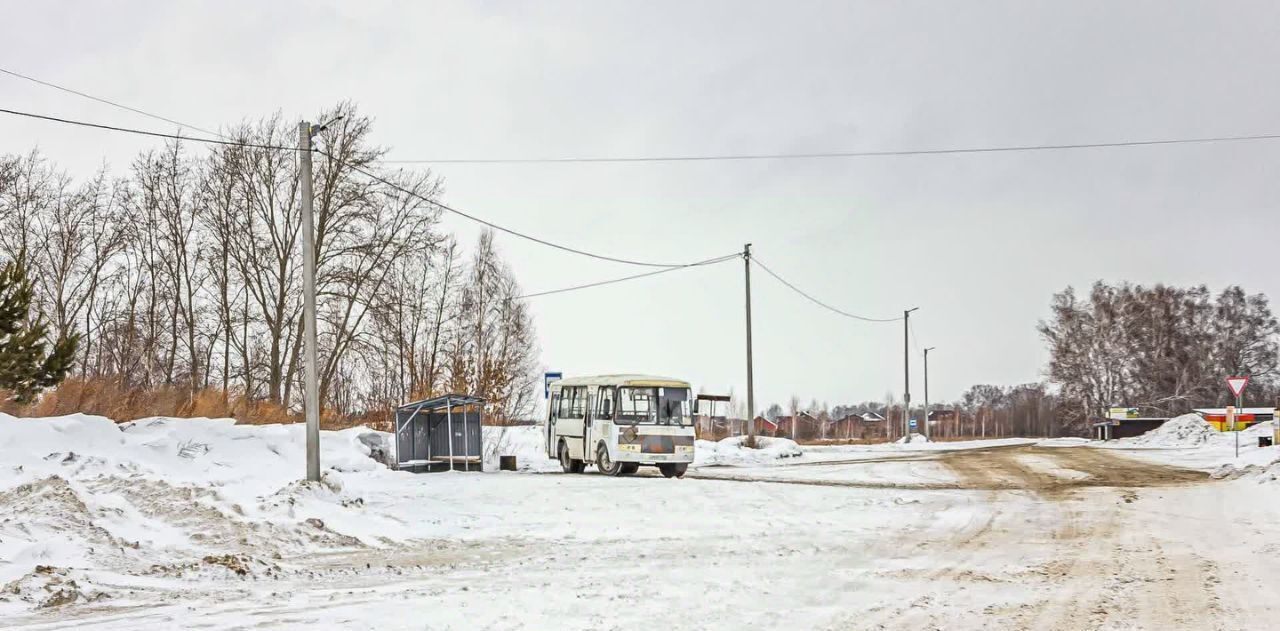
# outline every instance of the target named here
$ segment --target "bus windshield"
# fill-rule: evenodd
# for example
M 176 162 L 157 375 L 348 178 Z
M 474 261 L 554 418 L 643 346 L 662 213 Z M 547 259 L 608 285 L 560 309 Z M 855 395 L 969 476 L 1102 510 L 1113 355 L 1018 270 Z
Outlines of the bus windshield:
M 616 423 L 627 424 L 649 424 L 682 425 L 690 423 L 689 407 L 689 392 L 687 388 L 619 387 Z

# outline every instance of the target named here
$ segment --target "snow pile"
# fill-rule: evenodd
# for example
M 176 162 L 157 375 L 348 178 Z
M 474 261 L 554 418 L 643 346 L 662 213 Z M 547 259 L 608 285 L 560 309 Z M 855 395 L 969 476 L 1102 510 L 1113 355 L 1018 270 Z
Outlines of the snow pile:
M 345 476 L 398 476 L 371 458 L 389 449 L 388 437 L 360 427 L 321 433 L 322 483 L 301 483 L 305 459 L 304 425 L 235 425 L 232 419 L 185 419 L 151 418 L 118 425 L 104 417 L 80 414 L 40 419 L 18 419 L 0 413 L 0 606 L 0 619 L 10 607 L 48 607 L 96 601 L 110 596 L 87 581 L 78 568 L 104 569 L 127 574 L 191 575 L 193 566 L 236 575 L 270 573 L 273 561 L 285 555 L 357 549 L 384 543 L 378 528 L 386 525 L 381 519 L 365 519 L 363 497 L 344 490 Z
M 931 442 L 927 437 L 919 433 L 911 433 L 909 444 L 924 444 Z M 893 442 L 897 444 L 908 444 L 907 437 L 902 437 Z
M 545 436 L 542 425 L 530 425 L 528 426 L 487 426 L 483 427 L 485 469 L 489 471 L 497 471 L 499 466 L 499 455 L 516 455 L 518 471 L 543 471 L 558 470 L 559 463 L 547 456 L 545 445 Z
M 1120 439 L 1130 444 L 1151 447 L 1182 448 L 1199 446 L 1207 443 L 1222 434 L 1216 430 L 1198 414 L 1190 413 L 1173 418 L 1160 426 L 1139 436 L 1128 439 Z
M 9 603 L 22 603 L 34 608 L 49 608 L 80 603 L 90 603 L 110 598 L 110 594 L 96 586 L 84 576 L 83 572 L 43 565 L 37 565 L 31 572 L 0 587 L 0 602 Z
M 697 440 L 695 446 L 695 461 L 692 466 L 734 466 L 757 465 L 776 463 L 778 460 L 802 456 L 803 452 L 797 443 L 789 439 L 781 438 L 757 436 L 755 449 L 744 446 L 747 436 L 734 436 L 717 441 Z

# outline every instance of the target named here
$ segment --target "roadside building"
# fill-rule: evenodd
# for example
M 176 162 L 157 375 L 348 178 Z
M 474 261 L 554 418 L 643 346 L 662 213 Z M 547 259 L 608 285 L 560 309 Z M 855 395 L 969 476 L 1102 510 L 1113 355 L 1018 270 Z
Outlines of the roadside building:
M 1093 438 L 1099 440 L 1109 440 L 1121 438 L 1135 437 L 1157 428 L 1170 419 L 1166 416 L 1141 416 L 1139 408 L 1113 407 L 1107 410 L 1107 417 L 1092 424 Z
M 1192 410 L 1201 416 L 1218 431 L 1225 431 L 1242 430 L 1260 422 L 1275 420 L 1275 408 L 1254 407 L 1250 408 L 1246 407 L 1238 410 L 1235 416 L 1235 425 L 1233 429 L 1228 421 L 1226 408 L 1199 408 Z

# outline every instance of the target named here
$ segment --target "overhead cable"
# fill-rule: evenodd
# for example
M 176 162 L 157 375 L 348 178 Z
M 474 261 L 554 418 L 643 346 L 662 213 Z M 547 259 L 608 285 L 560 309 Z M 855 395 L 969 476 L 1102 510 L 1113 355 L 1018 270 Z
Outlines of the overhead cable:
M 773 271 L 753 254 L 750 261 L 784 285 L 815 304 L 842 316 L 860 321 L 881 323 L 898 321 L 903 319 L 902 317 L 886 318 L 873 318 L 851 313 L 832 306 L 805 292 Z
M 543 164 L 568 163 L 629 163 L 674 162 L 845 159 L 853 158 L 1022 152 L 1191 144 L 1238 142 L 1280 139 L 1280 134 L 1260 134 L 1255 135 L 1179 138 L 1087 143 L 945 148 L 910 150 L 837 151 L 831 152 L 734 154 L 602 157 L 491 158 L 394 159 L 380 160 L 383 164 Z
M 230 139 L 217 132 L 211 131 L 156 114 L 142 110 L 113 101 L 30 76 L 11 70 L 0 68 L 1 73 L 65 92 L 154 119 L 190 129 L 225 139 Z
M 366 169 L 345 162 L 329 153 L 315 148 L 315 152 L 343 163 L 351 169 L 387 186 L 449 212 L 505 233 L 556 249 L 600 260 L 637 266 L 663 268 L 678 268 L 690 265 L 686 263 L 656 263 L 603 255 L 546 240 L 481 218 L 415 192 Z M 0 108 L 0 113 L 90 128 L 184 141 L 260 149 L 298 151 L 297 147 L 272 145 L 194 137 L 100 124 L 45 115 Z
M 512 300 L 519 300 L 562 293 L 608 285 L 680 270 L 694 267 L 710 265 L 740 257 L 742 253 L 734 253 L 723 256 L 684 265 L 657 270 L 629 276 L 602 281 L 517 296 Z

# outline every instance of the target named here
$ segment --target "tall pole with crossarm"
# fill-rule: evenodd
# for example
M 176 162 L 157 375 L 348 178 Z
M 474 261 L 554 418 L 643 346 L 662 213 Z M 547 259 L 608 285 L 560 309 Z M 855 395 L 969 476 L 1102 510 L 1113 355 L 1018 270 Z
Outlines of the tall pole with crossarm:
M 929 352 L 937 347 L 928 347 L 923 350 L 924 400 L 924 435 L 927 440 L 931 438 L 929 422 L 930 422 L 930 415 L 929 392 L 928 386 L 929 380 L 929 371 L 928 356 Z
M 909 328 L 909 315 L 919 307 L 904 310 L 904 416 L 903 420 L 904 434 L 904 442 L 911 442 L 910 423 L 910 410 L 911 402 L 909 372 L 909 347 L 910 343 Z
M 309 481 L 320 481 L 319 434 L 319 399 L 318 386 L 315 275 L 315 256 L 313 207 L 312 157 L 311 153 L 312 125 L 304 120 L 299 126 L 300 178 L 301 202 L 301 225 L 303 248 L 304 339 L 304 414 L 306 425 L 306 476 Z

